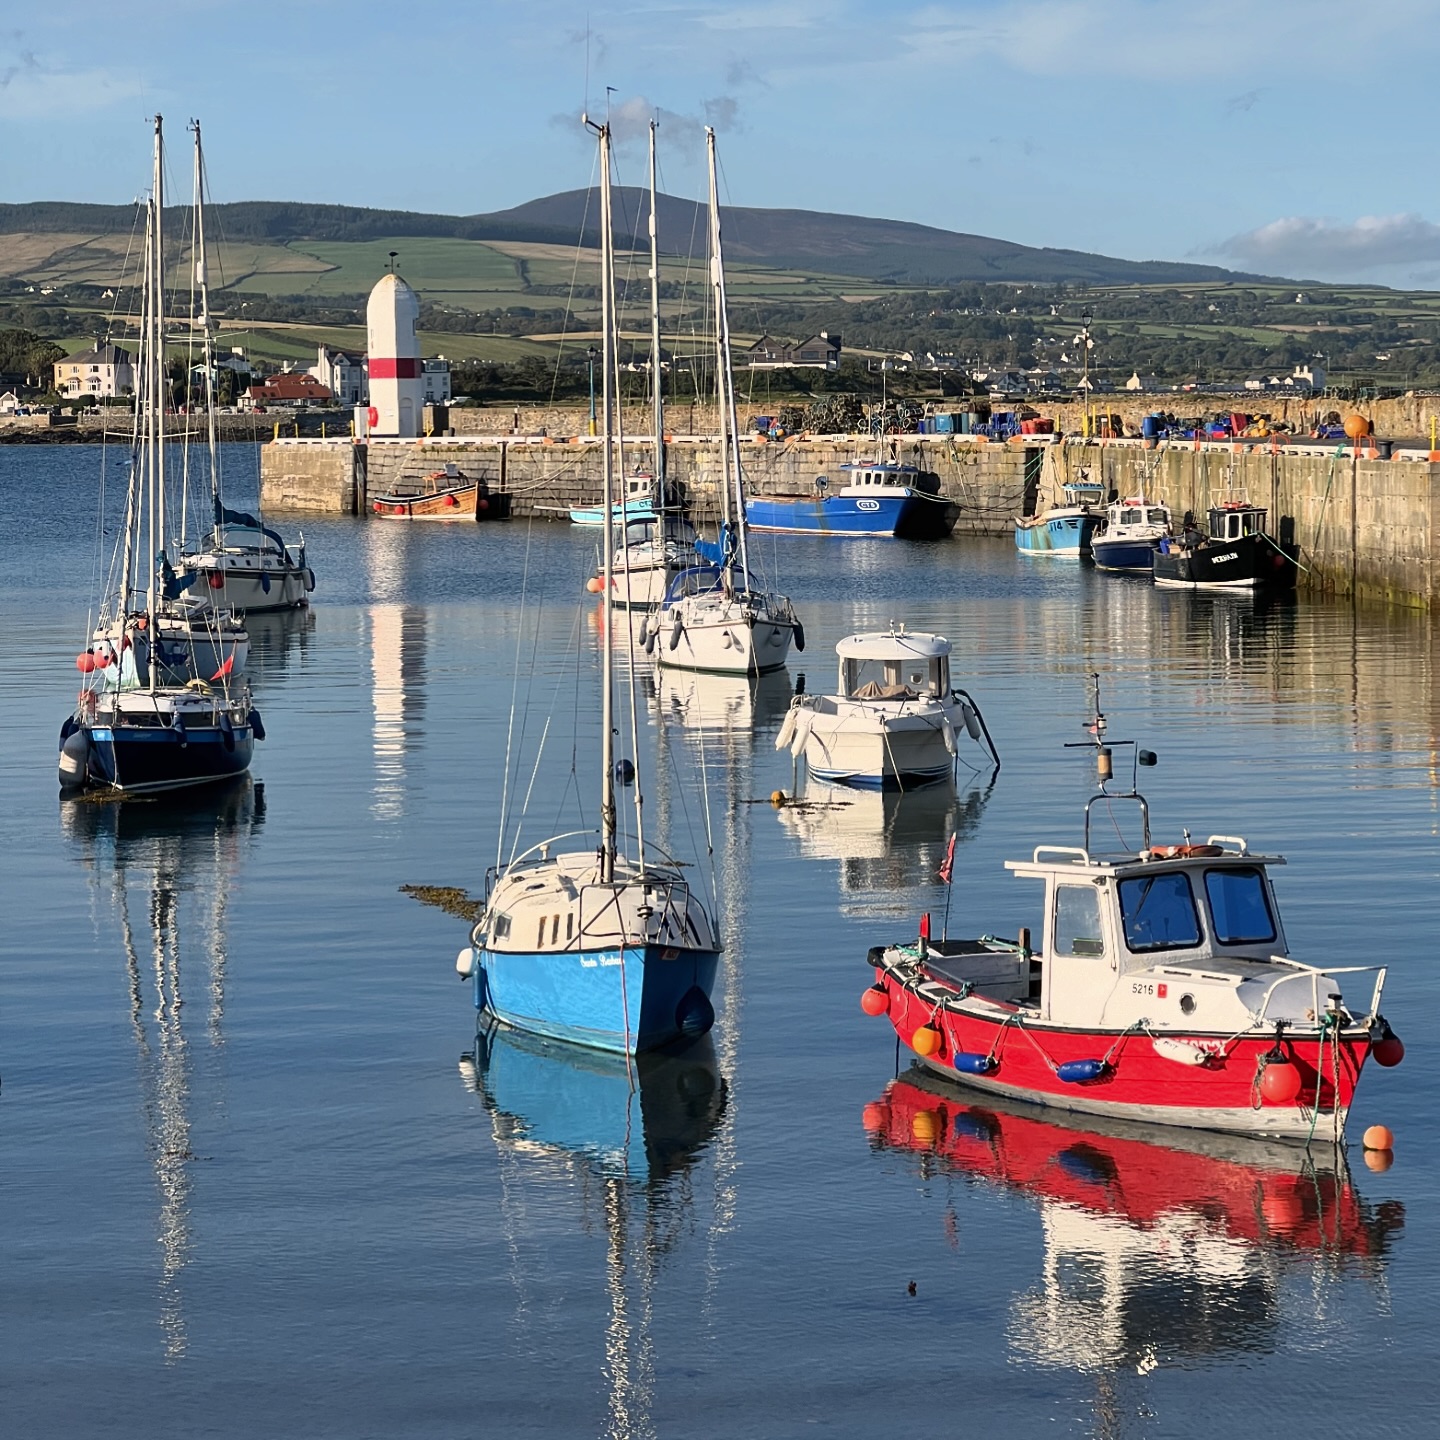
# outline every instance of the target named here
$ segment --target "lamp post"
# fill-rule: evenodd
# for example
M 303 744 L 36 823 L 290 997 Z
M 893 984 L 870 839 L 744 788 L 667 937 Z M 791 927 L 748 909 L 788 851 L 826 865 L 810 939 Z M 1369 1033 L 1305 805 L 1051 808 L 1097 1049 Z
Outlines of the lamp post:
M 586 350 L 588 372 L 589 392 L 589 421 L 588 434 L 593 438 L 596 434 L 596 412 L 594 378 L 594 368 L 598 350 L 592 345 Z
M 1093 434 L 1093 419 L 1091 409 L 1091 386 L 1089 380 L 1089 358 L 1091 346 L 1090 329 L 1093 318 L 1092 312 L 1087 307 L 1081 314 L 1082 329 L 1081 333 L 1082 353 L 1082 385 L 1085 391 L 1085 410 L 1084 433 L 1085 438 L 1091 438 Z

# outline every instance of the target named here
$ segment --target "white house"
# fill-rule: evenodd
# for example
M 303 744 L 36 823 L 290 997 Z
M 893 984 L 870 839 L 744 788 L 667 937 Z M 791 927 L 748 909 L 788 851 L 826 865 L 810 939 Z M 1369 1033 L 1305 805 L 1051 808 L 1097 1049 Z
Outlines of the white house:
M 333 351 L 323 344 L 318 349 L 317 363 L 309 368 L 308 373 L 332 393 L 337 403 L 346 406 L 369 405 L 368 371 L 365 357 L 352 358 L 340 351 Z
M 449 404 L 451 397 L 451 383 L 450 362 L 442 356 L 436 359 L 422 361 L 422 377 L 424 389 L 424 403 L 428 405 Z
M 102 344 L 68 357 L 54 364 L 54 389 L 70 399 L 85 395 L 101 397 L 115 397 L 133 392 L 135 382 L 132 358 L 129 352 L 114 344 Z
M 7 391 L 0 395 L 0 415 L 14 415 L 19 406 L 19 400 L 14 391 Z

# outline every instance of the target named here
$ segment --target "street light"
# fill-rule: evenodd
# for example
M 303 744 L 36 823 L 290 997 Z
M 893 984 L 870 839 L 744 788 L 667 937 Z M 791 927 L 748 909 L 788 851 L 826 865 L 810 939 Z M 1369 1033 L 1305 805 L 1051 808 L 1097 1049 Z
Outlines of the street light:
M 1088 306 L 1081 314 L 1082 331 L 1080 338 L 1082 346 L 1082 385 L 1085 391 L 1085 414 L 1084 435 L 1087 439 L 1093 436 L 1093 420 L 1091 410 L 1091 387 L 1088 376 L 1090 351 L 1092 344 L 1090 336 L 1090 327 L 1094 316 Z
M 587 358 L 589 389 L 589 423 L 588 434 L 593 438 L 596 434 L 596 412 L 594 378 L 594 369 L 597 353 L 596 348 L 592 345 L 587 348 L 586 354 Z

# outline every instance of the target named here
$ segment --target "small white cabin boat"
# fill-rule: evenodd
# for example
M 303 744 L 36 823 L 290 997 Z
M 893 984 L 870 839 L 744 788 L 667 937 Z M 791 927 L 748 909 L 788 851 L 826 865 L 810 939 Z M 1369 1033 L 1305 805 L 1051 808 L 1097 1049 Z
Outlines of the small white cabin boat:
M 907 789 L 950 777 L 961 732 L 984 742 L 997 766 L 999 762 L 977 705 L 964 690 L 953 689 L 950 668 L 951 643 L 945 637 L 923 632 L 907 632 L 901 624 L 887 631 L 855 634 L 838 643 L 839 668 L 838 693 L 824 696 L 797 695 L 776 740 L 776 748 L 804 756 L 809 773 L 819 779 L 868 788 Z

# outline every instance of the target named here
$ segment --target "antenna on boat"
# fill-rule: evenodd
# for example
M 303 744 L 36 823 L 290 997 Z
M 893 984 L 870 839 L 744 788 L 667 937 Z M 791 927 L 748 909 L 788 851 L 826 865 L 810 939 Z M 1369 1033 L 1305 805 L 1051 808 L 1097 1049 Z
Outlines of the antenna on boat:
M 1144 847 L 1149 848 L 1149 822 L 1148 803 L 1138 790 L 1138 767 L 1154 767 L 1159 760 L 1153 751 L 1139 748 L 1134 740 L 1112 740 L 1107 737 L 1108 721 L 1101 707 L 1100 677 L 1097 672 L 1089 676 L 1091 710 L 1084 727 L 1090 736 L 1087 741 L 1065 743 L 1065 748 L 1093 749 L 1095 753 L 1098 792 L 1085 806 L 1085 849 L 1090 850 L 1090 811 L 1096 800 L 1133 799 L 1140 807 L 1144 828 Z M 1114 748 L 1130 748 L 1132 760 L 1132 783 L 1127 791 L 1111 793 L 1106 787 L 1114 778 Z

